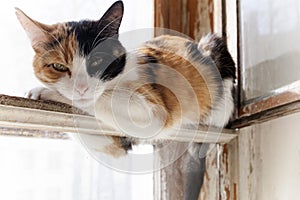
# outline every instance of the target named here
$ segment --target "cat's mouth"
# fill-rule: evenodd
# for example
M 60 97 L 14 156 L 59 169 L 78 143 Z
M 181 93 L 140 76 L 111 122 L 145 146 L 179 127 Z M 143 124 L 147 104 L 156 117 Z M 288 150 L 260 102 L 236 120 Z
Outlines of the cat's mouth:
M 73 98 L 73 101 L 92 101 L 95 99 L 92 97 L 87 97 L 83 98 Z
M 92 97 L 84 97 L 80 98 L 73 98 L 73 102 L 80 103 L 90 103 L 94 101 L 94 98 Z

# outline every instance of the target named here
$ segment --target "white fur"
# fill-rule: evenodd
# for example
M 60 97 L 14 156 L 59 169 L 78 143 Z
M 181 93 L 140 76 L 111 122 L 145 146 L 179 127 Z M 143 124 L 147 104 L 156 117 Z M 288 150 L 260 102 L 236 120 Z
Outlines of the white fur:
M 114 128 L 135 137 L 148 138 L 159 132 L 162 128 L 164 124 L 164 118 L 165 114 L 161 108 L 157 105 L 149 104 L 142 95 L 138 95 L 125 86 L 128 82 L 137 81 L 139 77 L 136 66 L 136 58 L 134 55 L 128 54 L 125 69 L 122 75 L 106 83 L 104 83 L 98 79 L 90 77 L 86 71 L 85 60 L 84 58 L 77 55 L 74 58 L 71 77 L 65 76 L 54 84 L 50 84 L 46 85 L 51 89 L 41 88 L 31 90 L 30 95 L 32 97 L 43 99 L 48 99 L 71 104 L 91 114 L 96 116 L 97 119 Z M 84 146 L 93 151 L 103 151 L 108 147 L 113 145 L 113 140 L 109 137 L 94 136 L 81 134 L 76 135 L 69 135 L 74 139 L 84 144 Z M 88 90 L 83 96 L 78 92 L 80 85 L 88 85 Z M 161 118 L 154 117 L 156 116 L 161 116 Z
M 31 42 L 31 45 L 34 46 L 38 44 L 41 41 L 45 40 L 46 36 L 45 34 L 39 26 L 34 23 L 33 22 L 31 19 L 26 16 L 24 12 L 17 8 L 15 8 L 16 10 L 16 14 L 18 19 L 26 32 L 26 33 L 29 38 Z
M 86 66 L 85 59 L 77 54 L 76 55 L 73 61 L 72 72 L 72 76 L 70 77 L 66 75 L 60 79 L 54 84 L 44 84 L 49 88 L 35 88 L 30 91 L 26 96 L 33 99 L 40 99 L 57 101 L 69 104 L 79 108 L 88 113 L 94 116 L 94 105 L 97 99 L 102 93 L 104 90 L 104 83 L 97 78 L 93 78 L 89 76 L 86 70 Z M 91 151 L 98 151 L 100 152 L 113 145 L 113 141 L 111 137 L 107 137 L 97 136 L 82 134 L 78 133 L 77 135 L 69 134 L 70 137 L 77 141 L 78 141 Z M 83 93 L 82 92 L 83 90 L 87 90 Z
M 205 124 L 208 125 L 219 127 L 224 127 L 228 122 L 232 115 L 234 108 L 233 98 L 232 95 L 233 83 L 232 79 L 225 79 L 223 82 L 223 94 L 219 101 L 215 102 L 212 107 L 211 115 L 205 120 Z
M 93 107 L 96 100 L 102 93 L 104 90 L 104 83 L 98 79 L 89 76 L 86 70 L 86 63 L 85 58 L 76 54 L 73 61 L 73 65 L 71 69 L 72 71 L 72 76 L 65 75 L 65 76 L 61 78 L 55 83 L 43 83 L 53 92 L 47 91 L 47 93 L 45 89 L 33 89 L 30 93 L 34 94 L 42 99 L 47 99 L 65 102 L 75 106 L 82 109 L 92 115 L 94 111 Z
M 212 106 L 212 109 L 211 114 L 204 122 L 206 125 L 210 125 L 218 127 L 223 127 L 227 124 L 231 117 L 234 110 L 234 104 L 232 95 L 233 83 L 233 79 L 229 78 L 222 81 L 223 87 L 223 93 L 219 100 L 215 101 Z M 216 45 L 213 38 L 217 36 L 214 34 L 206 34 L 208 35 L 203 36 L 199 42 L 198 44 L 198 48 L 201 53 L 205 56 L 207 57 L 211 56 L 211 52 L 210 50 Z
M 143 96 L 128 90 L 124 89 L 120 89 L 116 88 L 113 93 L 108 93 L 98 99 L 95 105 L 95 112 L 96 118 L 113 127 L 117 130 L 119 130 L 131 136 L 145 138 L 151 137 L 159 132 L 163 128 L 164 122 L 164 115 L 163 110 L 158 108 L 160 106 L 149 103 Z M 160 116 L 162 117 L 155 117 Z
M 110 81 L 104 83 L 98 79 L 88 76 L 85 59 L 77 54 L 74 58 L 71 77 L 67 76 L 63 77 L 57 83 L 46 85 L 53 90 L 64 95 L 75 106 L 82 109 L 90 114 L 95 115 L 96 118 L 106 124 L 111 126 L 116 129 L 135 137 L 146 138 L 153 137 L 162 130 L 166 117 L 165 109 L 149 102 L 141 95 L 134 93 L 133 88 L 128 87 L 129 82 L 139 82 L 139 76 L 135 54 L 128 54 L 125 68 L 122 74 Z M 205 124 L 220 127 L 226 125 L 232 114 L 234 106 L 231 92 L 233 85 L 231 78 L 223 81 L 224 88 L 222 96 L 218 98 L 212 98 L 213 102 L 211 114 L 208 118 L 200 121 Z M 77 137 L 82 143 L 84 137 L 84 143 L 89 149 L 103 151 L 108 147 L 113 144 L 113 140 L 109 137 L 106 138 L 79 134 Z M 183 125 L 187 124 L 198 125 L 200 115 L 189 102 L 192 100 L 185 100 L 187 103 L 185 111 L 182 121 Z M 215 83 L 212 77 L 216 76 L 210 68 L 211 66 L 200 65 L 196 63 L 197 67 L 205 79 L 206 83 L 213 88 Z M 50 97 L 43 97 L 45 90 L 38 90 L 33 92 L 41 93 L 34 96 L 41 95 L 42 100 Z M 212 91 L 212 97 L 217 95 L 217 91 Z M 176 52 L 184 56 L 185 52 Z M 175 87 L 174 89 L 181 89 Z
M 211 55 L 211 51 L 210 50 L 214 44 L 211 42 L 213 41 L 212 38 L 216 35 L 212 34 L 208 34 L 204 36 L 203 36 L 199 42 L 198 44 L 198 48 L 202 54 L 202 55 L 206 56 L 210 56 Z

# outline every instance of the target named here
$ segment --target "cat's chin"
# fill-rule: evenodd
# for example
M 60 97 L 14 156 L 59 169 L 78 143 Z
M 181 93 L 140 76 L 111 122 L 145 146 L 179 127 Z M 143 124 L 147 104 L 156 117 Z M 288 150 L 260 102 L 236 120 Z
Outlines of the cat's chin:
M 94 104 L 94 98 L 83 98 L 79 99 L 73 99 L 72 101 L 73 105 L 80 108 L 81 107 L 85 107 L 90 106 Z

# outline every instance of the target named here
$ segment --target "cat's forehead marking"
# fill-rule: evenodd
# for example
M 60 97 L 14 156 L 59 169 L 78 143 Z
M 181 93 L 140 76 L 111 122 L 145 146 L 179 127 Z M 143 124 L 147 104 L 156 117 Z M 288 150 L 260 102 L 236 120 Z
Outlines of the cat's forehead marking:
M 103 23 L 87 20 L 82 20 L 84 21 L 74 22 L 68 22 L 66 23 L 69 28 L 70 31 L 75 34 L 78 45 L 80 52 L 83 56 L 88 56 L 97 46 L 97 45 L 101 43 L 107 39 L 112 39 L 113 37 L 116 41 L 117 37 L 114 36 L 116 35 L 112 35 L 112 30 L 111 32 L 110 27 Z
M 68 28 L 76 37 L 76 38 L 80 52 L 83 56 L 87 56 L 91 51 L 93 47 L 96 37 L 97 39 L 98 34 L 98 30 L 96 28 L 95 30 L 94 23 L 91 21 L 84 20 L 86 21 L 72 22 L 68 22 L 67 24 Z

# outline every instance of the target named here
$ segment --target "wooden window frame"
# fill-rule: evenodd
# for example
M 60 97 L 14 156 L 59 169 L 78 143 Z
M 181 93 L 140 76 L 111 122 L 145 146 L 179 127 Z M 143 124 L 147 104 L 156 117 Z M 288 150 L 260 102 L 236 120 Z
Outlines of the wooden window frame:
M 176 161 L 156 172 L 154 176 L 154 195 L 155 199 L 189 199 L 198 195 L 198 199 L 237 199 L 237 169 L 228 164 L 236 162 L 236 152 L 237 140 L 235 139 L 227 143 L 220 143 L 216 141 L 208 145 L 209 150 L 202 160 L 197 157 L 198 151 L 193 152 L 187 151 Z M 221 36 L 226 36 L 234 40 L 235 36 L 226 34 L 226 21 L 224 21 L 226 14 L 225 5 L 227 1 L 219 0 L 194 0 L 190 1 L 184 0 L 180 0 L 175 2 L 171 0 L 155 0 L 155 27 L 162 28 L 171 29 L 182 33 L 197 41 L 205 34 L 213 32 Z M 156 161 L 156 165 L 159 165 L 161 160 L 165 161 L 168 157 L 168 152 L 160 152 L 160 157 Z M 182 148 L 185 144 L 174 144 L 174 151 Z M 195 167 L 193 171 L 188 170 L 191 166 Z M 200 172 L 203 173 L 201 178 L 198 177 Z M 206 166 L 206 171 L 203 171 L 203 165 Z M 202 190 L 198 190 L 202 184 Z M 233 58 L 236 60 L 236 56 Z
M 170 0 L 155 0 L 155 27 L 171 29 L 181 32 L 196 40 L 200 39 L 203 33 L 215 32 L 227 38 L 228 47 L 237 65 L 237 83 L 235 84 L 236 98 L 236 112 L 234 118 L 230 124 L 231 129 L 241 128 L 266 121 L 300 111 L 300 84 L 291 85 L 272 91 L 264 96 L 246 102 L 243 93 L 243 71 L 241 68 L 241 60 L 242 52 L 240 28 L 240 0 L 233 1 L 219 0 L 194 0 L 190 1 L 184 0 L 177 1 L 176 3 Z M 226 144 L 217 144 L 218 148 L 217 153 L 212 155 L 213 159 L 208 158 L 208 164 L 214 164 L 211 161 L 215 159 L 219 161 L 217 165 L 210 165 L 208 171 L 218 172 L 219 176 L 213 177 L 214 180 L 205 184 L 202 192 L 206 193 L 206 198 L 217 199 L 238 199 L 238 144 L 238 140 L 234 140 Z M 180 166 L 175 164 L 167 169 L 161 170 L 156 176 L 156 183 L 163 181 L 168 170 L 179 170 Z M 167 184 L 160 188 L 161 183 L 155 188 L 159 194 L 158 199 L 166 199 L 166 190 L 173 190 Z M 180 195 L 184 194 L 184 190 L 182 187 L 180 191 L 171 191 Z M 202 4 L 201 9 L 198 10 L 198 3 Z M 183 180 L 179 185 L 184 185 Z M 217 182 L 218 188 L 214 187 Z
M 236 97 L 237 101 L 237 108 L 235 118 L 231 125 L 231 128 L 241 128 L 255 124 L 265 122 L 273 119 L 300 111 L 300 81 L 294 82 L 280 88 L 268 92 L 264 95 L 253 99 L 247 100 L 243 94 L 244 88 L 245 90 L 244 67 L 242 61 L 243 52 L 242 48 L 243 48 L 241 32 L 241 22 L 240 24 L 241 15 L 240 8 L 241 10 L 240 0 L 234 1 L 227 1 L 230 5 L 226 7 L 228 13 L 232 12 L 231 8 L 235 5 L 235 15 L 231 15 L 227 17 L 226 23 L 232 23 L 233 20 L 236 25 L 236 46 L 236 60 L 238 72 L 238 83 L 236 87 L 237 95 Z
M 215 32 L 216 26 L 220 24 L 221 22 L 216 23 L 215 20 L 217 19 L 214 15 L 214 9 L 217 7 L 214 7 L 214 1 L 222 1 L 220 0 L 180 0 L 176 1 L 168 0 L 154 0 L 155 5 L 154 8 L 154 19 L 155 17 L 154 25 L 155 27 L 168 29 L 182 33 L 196 40 L 200 39 L 203 33 Z M 201 9 L 201 15 L 200 11 Z

